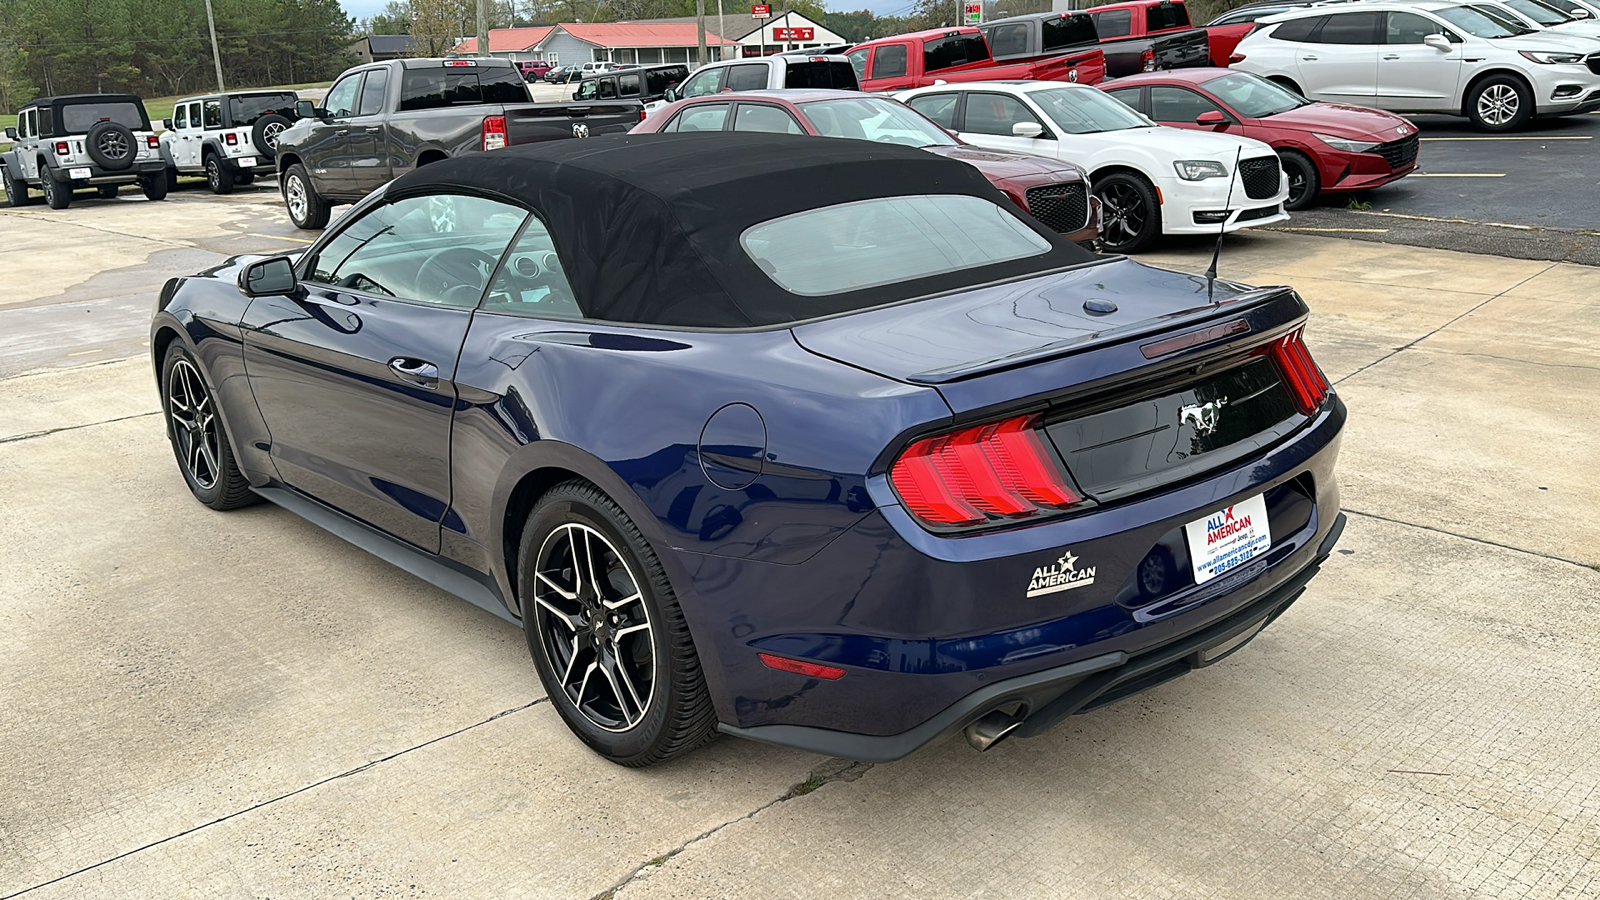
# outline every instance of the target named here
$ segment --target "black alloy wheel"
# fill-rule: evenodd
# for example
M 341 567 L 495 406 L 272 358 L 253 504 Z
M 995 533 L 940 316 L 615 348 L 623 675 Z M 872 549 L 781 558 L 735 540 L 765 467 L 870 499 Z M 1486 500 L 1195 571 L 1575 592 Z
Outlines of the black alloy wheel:
M 247 480 L 238 469 L 213 394 L 193 357 L 184 346 L 175 341 L 168 349 L 163 365 L 162 398 L 168 436 L 181 471 L 193 495 L 203 504 L 217 510 L 227 510 L 255 503 L 258 498 L 250 489 Z
M 15 207 L 30 205 L 35 201 L 29 194 L 29 190 L 25 180 L 12 177 L 10 173 L 9 166 L 5 166 L 5 176 L 4 182 L 7 198 L 10 206 Z M 0 167 L 5 165 L 1 162 Z
M 1101 239 L 1108 253 L 1131 253 L 1146 249 L 1161 235 L 1161 214 L 1153 187 L 1141 176 L 1132 173 L 1116 172 L 1100 178 L 1093 186 L 1094 194 L 1101 199 L 1103 217 Z
M 154 201 L 164 200 L 168 193 L 170 185 L 176 179 L 170 174 L 173 170 L 169 169 L 164 173 L 144 176 L 140 178 L 139 184 L 146 199 Z
M 54 179 L 41 163 L 41 186 L 44 198 L 50 209 L 63 210 L 70 206 L 72 199 L 72 190 L 70 184 L 63 184 Z
M 1288 179 L 1289 191 L 1285 206 L 1288 211 L 1300 210 L 1310 206 L 1315 202 L 1320 192 L 1320 178 L 1314 162 L 1303 154 L 1290 150 L 1286 150 L 1279 153 L 1281 163 Z
M 685 622 L 658 558 L 630 519 L 610 498 L 587 482 L 569 480 L 542 496 L 529 518 L 520 546 L 518 583 L 525 631 L 535 666 L 553 705 L 571 730 L 594 751 L 620 765 L 637 767 L 663 761 L 699 746 L 714 735 L 715 717 L 697 656 Z
M 232 194 L 234 184 L 233 173 L 224 170 L 219 157 L 214 154 L 208 154 L 205 159 L 204 166 L 205 176 L 209 187 L 213 194 L 220 195 Z
M 104 170 L 120 171 L 132 168 L 138 151 L 137 138 L 130 129 L 116 122 L 100 121 L 90 127 L 85 136 L 85 149 L 92 160 Z

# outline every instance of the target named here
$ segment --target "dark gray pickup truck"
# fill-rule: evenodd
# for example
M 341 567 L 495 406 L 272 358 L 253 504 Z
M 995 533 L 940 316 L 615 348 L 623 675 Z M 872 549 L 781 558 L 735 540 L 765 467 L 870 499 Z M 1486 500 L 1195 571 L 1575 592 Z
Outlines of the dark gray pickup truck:
M 532 104 L 522 75 L 510 62 L 498 59 L 399 59 L 369 64 L 346 70 L 332 86 L 321 107 L 301 100 L 296 108 L 300 119 L 278 136 L 276 163 L 285 204 L 295 226 L 311 230 L 326 226 L 332 205 L 353 202 L 412 168 L 465 153 L 539 141 L 626 132 L 643 120 L 643 105 L 635 100 Z
M 995 61 L 1001 63 L 1040 59 L 1099 46 L 1105 56 L 1106 78 L 1115 78 L 1142 72 L 1209 65 L 1209 39 L 1202 29 L 1147 35 L 1118 21 L 1113 29 L 1098 28 L 1096 17 L 1087 12 L 1052 12 L 1024 15 L 994 20 L 980 26 L 989 42 Z

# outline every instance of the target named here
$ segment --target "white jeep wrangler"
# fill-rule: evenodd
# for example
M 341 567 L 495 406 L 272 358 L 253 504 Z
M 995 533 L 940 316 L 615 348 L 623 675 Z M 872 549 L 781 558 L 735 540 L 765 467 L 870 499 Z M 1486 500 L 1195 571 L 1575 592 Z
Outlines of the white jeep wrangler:
M 158 145 L 141 99 L 132 95 L 96 94 L 37 98 L 19 110 L 17 126 L 5 128 L 5 135 L 14 142 L 11 149 L 0 156 L 4 185 L 11 206 L 31 204 L 30 188 L 38 187 L 51 209 L 65 209 L 71 204 L 74 190 L 94 187 L 102 198 L 114 198 L 122 184 L 138 183 L 148 199 L 161 200 L 166 196 L 168 185 Z
M 206 95 L 181 99 L 174 105 L 173 116 L 163 121 L 164 130 L 160 136 L 160 153 L 167 166 L 168 187 L 175 187 L 177 175 L 204 175 L 213 194 L 230 194 L 236 185 L 250 184 L 258 174 L 270 174 L 274 171 L 277 137 L 298 118 L 295 111 L 297 96 L 293 91 L 248 91 Z

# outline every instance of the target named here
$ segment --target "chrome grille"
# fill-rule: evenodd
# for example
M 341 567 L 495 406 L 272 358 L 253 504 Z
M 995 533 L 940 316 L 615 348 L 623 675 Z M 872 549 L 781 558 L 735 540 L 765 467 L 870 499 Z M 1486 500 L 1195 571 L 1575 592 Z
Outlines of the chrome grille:
M 1266 199 L 1274 196 L 1278 193 L 1281 183 L 1279 159 L 1275 156 L 1242 160 L 1239 164 L 1239 173 L 1246 195 L 1252 199 Z
M 1082 182 L 1069 182 L 1031 187 L 1024 193 L 1030 215 L 1052 230 L 1064 234 L 1075 232 L 1088 225 L 1088 204 L 1086 184 Z

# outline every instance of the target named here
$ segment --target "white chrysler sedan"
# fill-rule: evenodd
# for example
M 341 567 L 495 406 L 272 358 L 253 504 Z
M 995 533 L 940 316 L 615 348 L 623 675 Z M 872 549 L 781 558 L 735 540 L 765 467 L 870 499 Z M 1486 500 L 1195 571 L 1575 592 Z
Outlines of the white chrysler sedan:
M 1501 20 L 1460 2 L 1425 0 L 1411 3 L 1369 2 L 1312 7 L 1267 17 L 1235 49 L 1232 66 L 1277 81 L 1310 99 L 1363 105 L 1401 113 L 1431 112 L 1466 116 L 1482 131 L 1503 132 L 1517 129 L 1536 117 L 1571 115 L 1600 107 L 1600 46 L 1593 37 L 1511 28 Z
M 1011 81 L 941 84 L 900 93 L 897 98 L 975 146 L 1053 157 L 1082 166 L 1090 172 L 1092 191 L 1103 203 L 1102 240 L 1108 252 L 1136 252 L 1150 247 L 1162 234 L 1212 234 L 1287 220 L 1288 181 L 1273 150 L 1262 142 L 1215 133 L 1187 131 L 1158 125 L 1094 87 L 1050 82 Z

